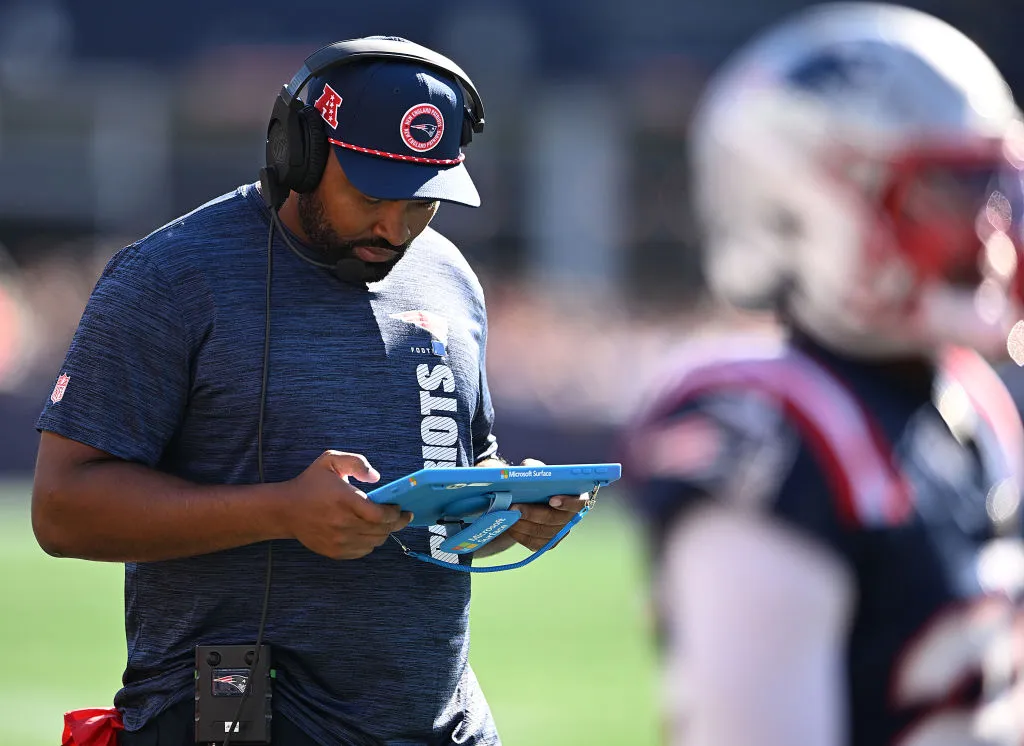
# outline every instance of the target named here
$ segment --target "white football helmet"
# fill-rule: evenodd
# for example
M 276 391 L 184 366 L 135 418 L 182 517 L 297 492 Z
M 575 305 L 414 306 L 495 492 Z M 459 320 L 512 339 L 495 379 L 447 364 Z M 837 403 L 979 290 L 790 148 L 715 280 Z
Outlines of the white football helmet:
M 987 355 L 1006 355 L 1007 332 L 1020 314 L 1018 265 L 1022 211 L 1021 168 L 1024 158 L 1024 125 L 1008 85 L 989 58 L 960 31 L 925 13 L 889 4 L 841 3 L 814 6 L 776 25 L 741 50 L 710 80 L 696 113 L 691 134 L 696 216 L 703 235 L 708 284 L 736 305 L 776 308 L 823 343 L 853 355 L 882 357 L 932 352 L 947 344 L 967 345 Z

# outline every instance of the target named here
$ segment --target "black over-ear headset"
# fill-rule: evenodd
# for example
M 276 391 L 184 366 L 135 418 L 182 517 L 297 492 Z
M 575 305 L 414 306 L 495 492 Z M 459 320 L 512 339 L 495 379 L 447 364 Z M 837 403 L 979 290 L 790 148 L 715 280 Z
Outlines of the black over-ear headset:
M 482 132 L 484 125 L 484 110 L 482 101 L 472 81 L 455 63 L 439 53 L 412 42 L 382 38 L 348 40 L 327 45 L 310 54 L 300 69 L 277 96 L 267 131 L 265 167 L 259 171 L 263 198 L 272 215 L 268 237 L 265 294 L 265 321 L 261 387 L 257 431 L 257 469 L 259 482 L 264 483 L 263 440 L 269 365 L 271 318 L 271 283 L 273 268 L 273 237 L 276 229 L 291 250 L 303 260 L 318 267 L 332 269 L 341 280 L 359 284 L 361 280 L 357 260 L 343 260 L 334 265 L 312 259 L 294 246 L 280 225 L 278 211 L 290 192 L 308 193 L 316 188 L 322 176 L 330 151 L 320 111 L 302 101 L 299 94 L 311 79 L 329 68 L 355 61 L 375 59 L 415 62 L 435 69 L 457 79 L 466 92 L 469 106 L 465 106 L 461 132 L 461 146 L 467 146 L 475 133 Z M 263 600 L 251 671 L 257 671 L 269 603 L 272 573 L 273 541 L 268 541 Z M 233 720 L 228 723 L 222 746 L 229 746 L 250 692 L 248 685 L 239 700 Z
M 316 188 L 322 176 L 330 150 L 320 112 L 313 106 L 304 103 L 299 95 L 309 81 L 325 70 L 352 62 L 375 59 L 415 62 L 435 69 L 457 79 L 467 93 L 461 132 L 461 146 L 468 145 L 474 134 L 482 131 L 485 123 L 483 103 L 473 83 L 460 67 L 443 55 L 413 42 L 382 38 L 345 40 L 324 46 L 309 55 L 302 66 L 289 83 L 283 86 L 275 101 L 268 127 L 266 145 L 266 166 L 259 172 L 264 200 L 273 211 L 279 208 L 291 191 L 307 193 Z

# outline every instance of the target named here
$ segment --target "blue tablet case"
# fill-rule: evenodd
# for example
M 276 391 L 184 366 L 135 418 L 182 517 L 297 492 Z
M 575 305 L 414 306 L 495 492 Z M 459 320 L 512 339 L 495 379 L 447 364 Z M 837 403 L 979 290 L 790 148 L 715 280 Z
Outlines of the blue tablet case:
M 463 554 L 474 552 L 502 534 L 521 517 L 520 511 L 509 508 L 512 504 L 547 503 L 551 496 L 596 493 L 597 489 L 621 477 L 621 465 L 616 463 L 530 466 L 426 468 L 367 492 L 369 499 L 379 503 L 396 504 L 415 515 L 410 526 L 427 526 L 439 524 L 456 524 L 461 530 L 449 534 L 439 547 L 442 551 Z M 531 559 L 546 551 L 586 513 L 585 507 L 543 550 L 537 552 Z M 408 554 L 424 560 L 463 570 L 458 564 L 439 561 L 412 551 L 402 545 Z M 490 571 L 513 566 L 486 569 Z
M 425 468 L 367 492 L 368 498 L 377 503 L 396 504 L 415 515 L 410 526 L 428 526 L 440 523 L 468 523 L 489 510 L 507 509 L 509 505 L 517 503 L 546 503 L 550 497 L 563 494 L 576 495 L 590 492 L 597 486 L 604 486 L 619 479 L 621 475 L 621 465 L 617 463 L 594 463 L 561 465 L 529 466 Z

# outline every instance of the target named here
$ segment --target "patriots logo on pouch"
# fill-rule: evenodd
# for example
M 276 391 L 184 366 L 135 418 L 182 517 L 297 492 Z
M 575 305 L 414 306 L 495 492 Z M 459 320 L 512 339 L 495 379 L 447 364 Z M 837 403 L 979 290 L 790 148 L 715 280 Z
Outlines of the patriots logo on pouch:
M 448 322 L 443 316 L 429 311 L 414 310 L 391 314 L 390 317 L 412 325 L 429 332 L 432 338 L 431 350 L 435 355 L 443 357 L 446 353 L 448 333 Z
M 51 401 L 55 404 L 61 401 L 67 388 L 68 384 L 70 380 L 70 376 L 62 373 L 58 378 L 50 397 Z
M 332 89 L 330 85 L 325 84 L 323 92 L 313 105 L 320 113 L 325 122 L 335 129 L 338 127 L 338 119 L 337 108 L 342 102 L 342 97 Z
M 235 690 L 240 693 L 244 693 L 248 680 L 246 676 L 238 674 L 231 674 L 223 676 L 217 677 L 213 679 L 215 693 L 219 690 L 223 692 L 226 688 L 231 690 Z
M 402 139 L 409 148 L 417 152 L 426 152 L 435 147 L 440 141 L 444 132 L 444 121 L 442 113 L 435 105 L 424 103 L 412 107 L 406 112 L 401 121 L 400 132 Z

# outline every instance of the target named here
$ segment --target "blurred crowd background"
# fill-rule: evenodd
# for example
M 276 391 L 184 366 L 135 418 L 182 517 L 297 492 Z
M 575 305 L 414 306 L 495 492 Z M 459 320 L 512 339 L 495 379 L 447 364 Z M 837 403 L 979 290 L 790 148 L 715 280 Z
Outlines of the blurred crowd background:
M 447 53 L 473 78 L 487 105 L 487 128 L 467 150 L 467 163 L 484 199 L 479 210 L 443 205 L 434 225 L 460 246 L 482 277 L 490 310 L 489 374 L 505 453 L 511 459 L 533 454 L 553 462 L 610 460 L 615 429 L 635 404 L 643 386 L 682 344 L 739 319 L 728 318 L 704 295 L 698 263 L 698 248 L 687 206 L 686 138 L 690 112 L 707 76 L 733 48 L 779 15 L 807 4 L 791 0 L 594 0 L 518 0 L 343 2 L 316 0 L 178 0 L 172 3 L 141 3 L 134 0 L 0 0 L 0 445 L 0 473 L 24 474 L 31 470 L 38 438 L 33 427 L 94 282 L 111 253 L 171 219 L 256 177 L 262 163 L 266 123 L 275 95 L 311 50 L 330 41 L 370 34 L 400 35 Z M 1015 89 L 1024 86 L 1024 58 L 1015 50 L 1023 0 L 935 0 L 909 3 L 959 26 L 987 50 Z

